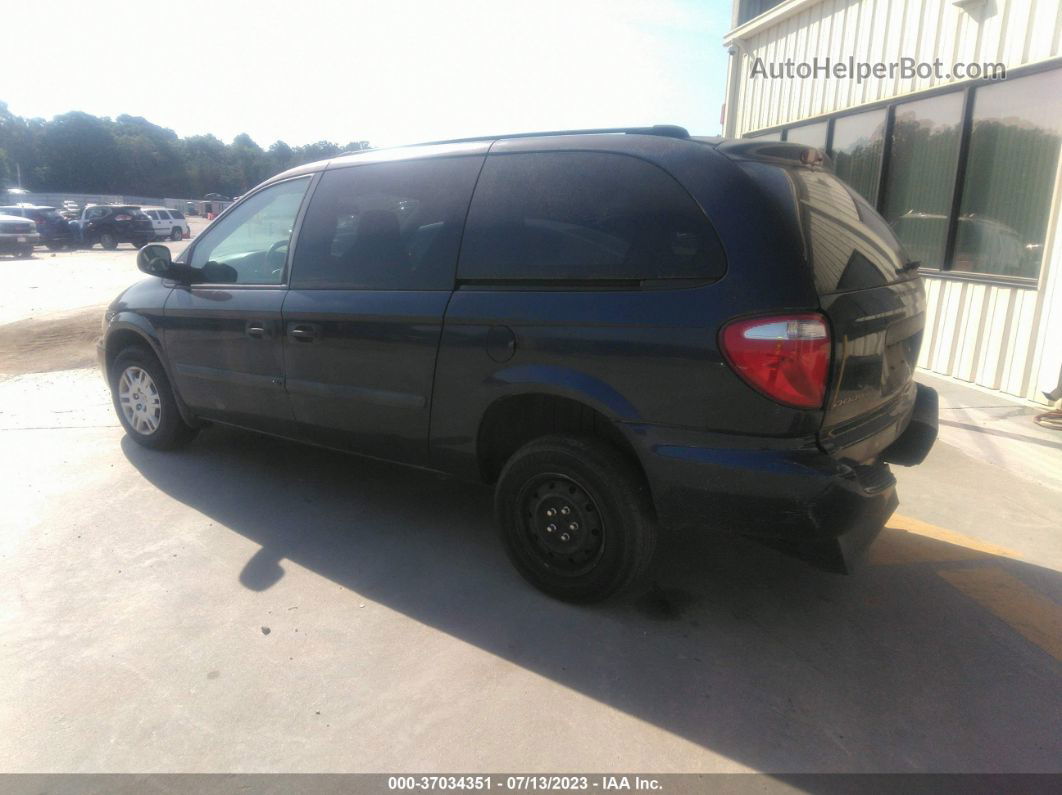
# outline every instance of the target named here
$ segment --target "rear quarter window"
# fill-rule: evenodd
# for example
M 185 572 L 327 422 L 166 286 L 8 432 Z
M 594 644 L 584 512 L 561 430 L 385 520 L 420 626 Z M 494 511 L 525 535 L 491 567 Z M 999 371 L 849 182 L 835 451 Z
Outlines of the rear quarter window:
M 510 280 L 539 281 L 717 279 L 725 272 L 725 261 L 718 237 L 699 206 L 674 178 L 654 164 L 629 156 L 610 153 L 554 152 L 489 155 L 475 189 L 463 240 L 457 277 L 467 280 L 506 281 Z

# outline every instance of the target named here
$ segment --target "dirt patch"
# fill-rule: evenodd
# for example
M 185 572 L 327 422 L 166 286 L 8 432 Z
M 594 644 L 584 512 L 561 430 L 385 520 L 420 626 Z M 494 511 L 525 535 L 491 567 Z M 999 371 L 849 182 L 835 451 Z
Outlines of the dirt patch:
M 95 344 L 100 335 L 104 306 L 97 306 L 36 319 L 30 318 L 0 325 L 0 377 L 64 370 L 96 366 Z

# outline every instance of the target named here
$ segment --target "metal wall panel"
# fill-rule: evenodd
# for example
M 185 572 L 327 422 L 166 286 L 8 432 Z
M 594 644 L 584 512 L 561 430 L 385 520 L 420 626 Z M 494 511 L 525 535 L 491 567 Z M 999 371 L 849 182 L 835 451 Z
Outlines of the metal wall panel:
M 811 61 L 813 56 L 891 62 L 906 56 L 924 62 L 940 57 L 948 68 L 954 62 L 1003 62 L 1010 68 L 1062 55 L 1062 0 L 994 0 L 962 9 L 950 0 L 821 0 L 765 29 L 752 32 L 739 42 L 744 52 L 736 134 L 790 122 L 919 91 L 956 81 L 936 78 L 871 78 L 859 84 L 855 79 L 804 80 L 748 79 L 752 59 L 760 57 L 767 63 L 779 63 L 791 58 L 798 62 Z

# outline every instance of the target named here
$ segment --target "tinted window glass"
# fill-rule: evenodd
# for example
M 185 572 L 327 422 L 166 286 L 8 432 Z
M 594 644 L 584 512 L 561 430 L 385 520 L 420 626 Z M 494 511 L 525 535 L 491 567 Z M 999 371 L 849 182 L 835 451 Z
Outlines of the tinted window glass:
M 195 246 L 190 265 L 204 270 L 204 281 L 215 283 L 277 284 L 281 282 L 291 234 L 298 211 L 309 181 L 307 177 L 277 184 L 258 192 L 233 209 Z
M 539 280 L 717 278 L 725 271 L 720 243 L 700 208 L 673 178 L 658 167 L 632 157 L 603 153 L 502 154 L 488 157 L 476 188 L 463 241 L 459 277 L 469 279 L 510 279 Z
M 150 218 L 155 219 L 159 219 L 159 214 L 155 211 L 145 211 L 145 212 Z
M 835 122 L 832 149 L 836 175 L 845 181 L 873 206 L 877 201 L 879 177 L 884 146 L 885 109 L 838 118 Z
M 957 92 L 899 105 L 896 109 L 889 171 L 885 193 L 884 213 L 911 258 L 927 268 L 942 268 L 959 151 L 963 93 Z
M 797 127 L 789 128 L 786 132 L 786 142 L 797 143 L 822 149 L 826 148 L 827 126 L 827 121 Z
M 1062 134 L 1062 69 L 978 88 L 974 95 L 973 121 L 952 270 L 1035 278 L 1039 275 Z
M 817 291 L 821 294 L 878 287 L 904 278 L 904 256 L 900 245 L 883 219 L 857 194 L 833 175 L 823 171 L 804 169 L 791 169 L 791 174 L 810 246 L 811 260 Z
M 325 172 L 314 194 L 302 226 L 293 262 L 292 287 L 346 289 L 451 289 L 463 222 L 482 157 L 461 157 L 405 161 L 352 167 Z
M 170 214 L 172 218 L 177 219 L 183 220 L 184 216 L 181 212 L 170 210 Z

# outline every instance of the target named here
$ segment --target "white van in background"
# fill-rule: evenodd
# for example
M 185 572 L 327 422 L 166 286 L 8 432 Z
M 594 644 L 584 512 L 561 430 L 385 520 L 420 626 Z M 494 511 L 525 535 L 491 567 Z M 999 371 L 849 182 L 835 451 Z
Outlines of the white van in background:
M 177 210 L 161 207 L 142 207 L 141 210 L 151 219 L 157 240 L 166 239 L 175 241 L 190 238 L 190 228 L 184 214 Z

